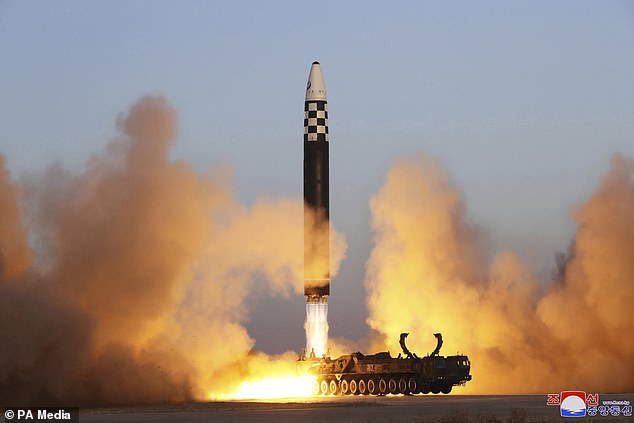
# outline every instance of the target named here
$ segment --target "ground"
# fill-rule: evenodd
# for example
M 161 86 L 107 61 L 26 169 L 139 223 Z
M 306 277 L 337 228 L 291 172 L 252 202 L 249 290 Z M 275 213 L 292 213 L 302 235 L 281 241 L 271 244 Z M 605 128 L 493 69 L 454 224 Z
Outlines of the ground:
M 295 423 L 322 422 L 440 422 L 444 423 L 463 422 L 511 422 L 515 423 L 530 422 L 580 421 L 595 422 L 632 421 L 632 417 L 599 416 L 582 418 L 559 418 L 559 407 L 546 405 L 545 395 L 499 396 L 435 395 L 370 397 L 331 397 L 302 400 L 278 400 L 274 402 L 217 402 L 185 404 L 181 405 L 115 407 L 95 409 L 85 409 L 81 411 L 80 422 L 162 422 L 185 421 L 193 423 L 200 422 L 291 422 Z M 608 399 L 634 401 L 634 394 L 612 394 Z

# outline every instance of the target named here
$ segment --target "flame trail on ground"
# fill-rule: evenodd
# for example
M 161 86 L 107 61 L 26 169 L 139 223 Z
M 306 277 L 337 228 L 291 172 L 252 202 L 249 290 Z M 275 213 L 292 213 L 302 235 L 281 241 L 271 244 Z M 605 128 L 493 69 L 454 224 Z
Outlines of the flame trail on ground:
M 310 376 L 302 376 L 289 375 L 285 376 L 274 376 L 260 379 L 243 381 L 234 392 L 217 396 L 213 394 L 209 394 L 209 399 L 216 400 L 250 400 L 296 398 L 310 397 L 312 394 L 312 384 L 316 377 Z

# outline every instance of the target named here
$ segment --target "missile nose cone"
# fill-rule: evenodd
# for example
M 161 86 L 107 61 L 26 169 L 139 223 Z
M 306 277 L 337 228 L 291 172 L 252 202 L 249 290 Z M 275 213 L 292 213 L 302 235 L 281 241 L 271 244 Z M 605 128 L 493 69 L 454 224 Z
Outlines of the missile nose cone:
M 327 101 L 327 98 L 325 86 L 321 69 L 319 62 L 315 61 L 312 64 L 308 80 L 306 91 L 305 101 Z

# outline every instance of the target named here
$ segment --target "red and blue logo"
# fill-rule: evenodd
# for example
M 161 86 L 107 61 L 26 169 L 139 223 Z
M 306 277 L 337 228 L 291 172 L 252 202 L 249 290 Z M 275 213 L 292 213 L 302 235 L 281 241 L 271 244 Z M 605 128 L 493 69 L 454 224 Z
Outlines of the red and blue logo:
M 562 391 L 560 399 L 560 415 L 563 417 L 586 417 L 586 393 L 583 391 Z
M 599 404 L 599 394 L 587 394 L 583 391 L 564 391 L 560 393 L 547 394 L 547 406 L 560 406 L 560 415 L 563 417 L 583 417 L 587 416 L 592 417 L 606 417 L 610 416 L 615 417 L 621 416 L 628 417 L 632 417 L 632 403 L 628 400 L 605 400 L 605 397 Z
M 596 415 L 597 407 L 599 404 L 599 394 L 588 394 L 584 391 L 562 391 L 561 393 L 553 394 L 548 394 L 547 405 L 556 406 L 557 404 L 560 408 L 560 415 L 563 417 L 584 417 L 587 415 Z

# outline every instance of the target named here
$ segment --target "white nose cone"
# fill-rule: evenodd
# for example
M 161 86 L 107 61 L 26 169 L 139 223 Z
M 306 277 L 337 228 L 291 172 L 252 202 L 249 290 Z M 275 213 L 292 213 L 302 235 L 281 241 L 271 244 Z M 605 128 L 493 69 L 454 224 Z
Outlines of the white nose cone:
M 327 99 L 325 86 L 321 69 L 319 62 L 314 61 L 312 64 L 308 80 L 306 92 L 306 101 L 326 101 Z

